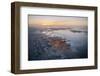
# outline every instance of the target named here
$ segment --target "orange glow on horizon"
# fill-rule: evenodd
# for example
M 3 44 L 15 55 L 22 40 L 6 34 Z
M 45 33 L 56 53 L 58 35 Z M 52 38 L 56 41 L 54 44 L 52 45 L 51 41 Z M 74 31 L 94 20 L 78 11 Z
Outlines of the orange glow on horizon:
M 34 19 L 34 15 L 32 19 L 32 17 L 29 17 L 29 23 L 28 21 L 29 25 L 30 26 L 43 27 L 53 27 L 58 26 L 56 27 L 63 26 L 61 27 L 65 26 L 63 27 L 68 26 L 82 26 L 80 25 L 85 26 L 86 26 L 88 22 L 87 23 L 87 18 L 78 18 L 72 17 L 74 18 L 70 17 L 72 18 L 68 17 L 70 18 L 65 17 L 60 19 L 60 17 L 56 17 L 56 20 L 55 17 L 53 17 L 49 19 L 49 15 L 47 18 L 45 18 L 42 16 L 44 18 L 37 18 L 39 17 L 35 18 Z M 40 15 L 40 17 L 41 17 L 41 16 Z

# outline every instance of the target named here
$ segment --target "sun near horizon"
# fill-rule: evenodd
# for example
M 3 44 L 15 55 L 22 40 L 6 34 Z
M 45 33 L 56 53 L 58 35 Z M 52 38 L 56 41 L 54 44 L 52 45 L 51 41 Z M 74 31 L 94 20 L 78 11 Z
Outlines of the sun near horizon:
M 40 15 L 42 16 L 34 15 L 29 15 L 28 18 L 28 22 L 29 26 L 38 27 L 45 27 L 43 28 L 52 27 L 61 27 L 74 26 L 87 26 L 88 22 L 88 18 L 86 17 L 77 17 L 63 16 L 46 16 Z

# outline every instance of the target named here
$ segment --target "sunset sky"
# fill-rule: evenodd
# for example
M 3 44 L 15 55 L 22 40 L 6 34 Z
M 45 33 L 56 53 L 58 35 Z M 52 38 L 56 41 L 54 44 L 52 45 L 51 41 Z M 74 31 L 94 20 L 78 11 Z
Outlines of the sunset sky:
M 77 17 L 63 16 L 50 16 L 36 15 L 29 15 L 28 18 L 28 22 L 29 26 L 40 27 L 48 28 L 49 27 L 62 27 L 75 26 L 87 26 L 88 22 L 88 18 L 86 17 Z

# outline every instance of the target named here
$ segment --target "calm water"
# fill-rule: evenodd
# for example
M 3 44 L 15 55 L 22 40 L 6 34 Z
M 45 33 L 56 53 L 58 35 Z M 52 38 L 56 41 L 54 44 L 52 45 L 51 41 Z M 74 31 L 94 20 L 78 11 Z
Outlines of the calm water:
M 80 28 L 76 29 L 75 28 L 67 29 L 60 29 L 62 28 L 56 29 L 46 29 L 38 30 L 40 29 L 29 28 L 28 33 L 28 49 L 29 51 L 28 56 L 28 60 L 43 60 L 58 59 L 67 59 L 82 58 L 87 58 L 88 56 L 88 40 L 87 42 L 88 38 L 87 38 L 88 36 L 87 29 Z M 70 44 L 70 49 L 66 49 L 66 50 L 62 52 L 61 53 L 62 49 L 56 49 L 51 45 L 49 44 L 49 40 L 52 38 L 56 38 L 54 37 L 60 38 L 65 40 L 66 44 Z
M 80 57 L 87 57 L 88 52 L 87 51 L 88 43 L 87 39 L 88 40 L 87 36 L 88 38 L 87 34 L 88 36 L 87 29 L 79 28 L 74 30 L 76 30 L 76 33 L 75 31 L 71 31 L 71 29 L 59 30 L 48 30 L 50 31 L 46 30 L 48 31 L 43 31 L 42 33 L 50 37 L 60 37 L 66 40 L 67 43 L 70 43 L 72 51 L 74 52 L 78 52 L 80 55 Z M 80 30 L 81 30 L 81 31 L 80 32 Z

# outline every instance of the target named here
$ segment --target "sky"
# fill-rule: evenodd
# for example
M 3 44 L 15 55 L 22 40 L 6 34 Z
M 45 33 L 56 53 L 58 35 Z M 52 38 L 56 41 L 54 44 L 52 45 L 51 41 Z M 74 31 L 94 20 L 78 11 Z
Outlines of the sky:
M 87 26 L 88 22 L 88 18 L 86 17 L 78 17 L 64 16 L 51 16 L 47 15 L 49 16 L 45 15 L 29 15 L 28 18 L 28 22 L 29 26 L 40 27 L 40 28 L 43 27 L 41 28 L 55 27 L 62 27 L 75 26 Z

